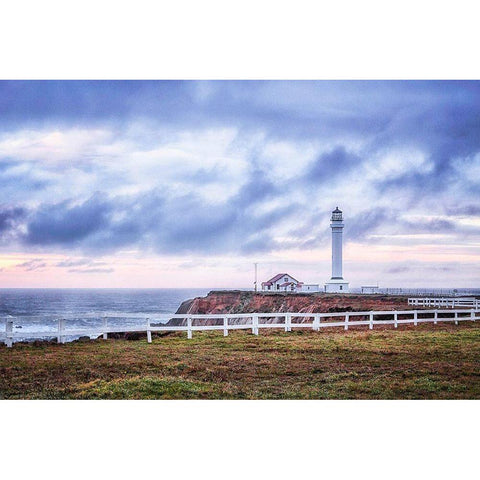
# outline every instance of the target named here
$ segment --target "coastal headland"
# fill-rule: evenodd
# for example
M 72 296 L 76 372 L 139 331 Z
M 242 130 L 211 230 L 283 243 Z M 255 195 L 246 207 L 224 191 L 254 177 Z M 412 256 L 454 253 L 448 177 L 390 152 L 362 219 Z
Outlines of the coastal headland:
M 198 297 L 184 301 L 179 307 L 176 313 L 181 314 L 216 314 L 289 312 L 296 313 L 315 313 L 381 310 L 405 310 L 415 308 L 408 305 L 408 297 L 401 295 L 332 294 L 324 293 L 273 293 L 265 292 L 214 290 L 204 297 Z M 172 319 L 168 324 L 173 325 L 183 324 L 186 320 L 180 319 Z

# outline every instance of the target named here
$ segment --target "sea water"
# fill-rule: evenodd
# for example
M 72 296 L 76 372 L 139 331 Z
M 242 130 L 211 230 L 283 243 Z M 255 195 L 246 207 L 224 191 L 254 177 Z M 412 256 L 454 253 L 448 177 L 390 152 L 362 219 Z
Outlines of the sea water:
M 75 330 L 101 327 L 102 317 L 107 314 L 116 316 L 108 320 L 110 325 L 132 327 L 138 325 L 144 326 L 146 317 L 158 317 L 158 322 L 168 322 L 168 314 L 173 314 L 184 300 L 206 295 L 211 289 L 200 288 L 192 289 L 182 289 L 0 289 L 0 336 L 4 337 L 6 317 L 14 317 L 15 341 L 30 340 L 27 332 L 45 332 L 45 338 L 55 337 L 58 326 L 58 318 L 66 317 L 66 329 Z M 76 336 L 67 336 L 65 340 L 72 340 Z

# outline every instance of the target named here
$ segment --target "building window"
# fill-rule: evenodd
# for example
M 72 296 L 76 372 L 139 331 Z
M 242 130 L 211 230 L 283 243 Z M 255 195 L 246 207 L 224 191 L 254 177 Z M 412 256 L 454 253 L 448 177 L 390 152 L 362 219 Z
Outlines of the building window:
M 343 286 L 341 284 L 340 286 L 340 290 L 343 290 Z
M 269 284 L 268 289 L 269 291 L 271 288 Z

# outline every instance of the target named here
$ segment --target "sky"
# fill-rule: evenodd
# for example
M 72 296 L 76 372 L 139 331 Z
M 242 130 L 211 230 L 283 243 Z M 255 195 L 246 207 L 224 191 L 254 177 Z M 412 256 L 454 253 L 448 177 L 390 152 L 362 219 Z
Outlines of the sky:
M 259 282 L 283 271 L 304 282 L 324 284 L 331 276 L 330 214 L 337 205 L 344 213 L 344 277 L 352 287 L 378 283 L 382 287 L 480 287 L 480 81 L 0 81 L 0 287 L 189 287 L 244 288 L 253 287 L 254 262 L 258 262 Z

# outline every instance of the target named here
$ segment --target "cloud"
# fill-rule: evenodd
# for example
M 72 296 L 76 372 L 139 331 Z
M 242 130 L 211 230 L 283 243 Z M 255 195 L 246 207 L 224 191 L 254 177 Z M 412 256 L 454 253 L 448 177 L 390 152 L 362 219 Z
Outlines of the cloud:
M 26 226 L 26 233 L 23 240 L 27 245 L 41 247 L 53 245 L 63 248 L 75 247 L 83 251 L 100 254 L 115 251 L 126 246 L 139 248 L 143 250 L 168 254 L 191 252 L 204 253 L 270 251 L 279 244 L 273 241 L 270 231 L 298 212 L 299 204 L 282 201 L 276 204 L 275 200 L 282 200 L 282 192 L 259 171 L 253 171 L 248 179 L 235 194 L 220 201 L 212 202 L 193 192 L 172 194 L 155 190 L 132 195 L 119 196 L 111 198 L 96 193 L 82 202 L 76 203 L 72 200 L 59 203 L 42 205 L 30 213 Z M 89 265 L 87 260 L 66 260 L 56 264 L 63 267 Z M 261 210 L 259 206 L 268 201 L 275 201 L 269 208 Z
M 479 103 L 478 82 L 406 81 L 387 82 L 361 81 L 216 81 L 210 82 L 162 81 L 1 81 L 0 86 L 0 103 L 3 125 L 8 129 L 38 125 L 110 125 L 123 130 L 139 119 L 155 126 L 161 125 L 172 131 L 180 126 L 190 129 L 235 125 L 245 133 L 261 129 L 278 138 L 323 138 L 348 141 L 355 139 L 376 137 L 378 145 L 411 141 L 420 144 L 427 144 L 433 140 L 441 144 L 442 137 L 447 147 L 466 145 L 478 121 L 475 116 Z
M 466 203 L 462 205 L 454 205 L 450 206 L 445 209 L 447 214 L 451 215 L 480 216 L 480 205 L 476 204 Z
M 55 264 L 56 267 L 67 268 L 82 266 L 99 266 L 106 265 L 106 262 L 93 261 L 93 260 L 87 258 L 83 258 L 81 259 L 68 259 L 60 261 Z
M 345 236 L 350 240 L 354 240 L 356 241 L 361 240 L 373 233 L 380 227 L 386 224 L 391 225 L 396 223 L 396 218 L 398 214 L 392 210 L 380 209 L 375 208 L 366 211 L 360 212 L 357 214 L 346 223 L 345 230 Z
M 1 206 L 0 204 L 0 235 L 15 228 L 16 225 L 25 217 L 26 211 L 23 207 L 15 207 Z
M 313 163 L 307 172 L 304 180 L 317 184 L 320 183 L 330 183 L 346 175 L 357 166 L 361 164 L 361 158 L 355 154 L 347 152 L 345 147 L 341 145 L 329 151 L 322 153 Z
M 107 214 L 110 208 L 107 201 L 99 194 L 95 194 L 84 202 L 78 205 L 74 205 L 70 202 L 64 202 L 57 204 L 43 206 L 33 213 L 32 217 L 28 224 L 28 228 L 25 238 L 25 242 L 32 245 L 67 244 L 73 244 L 85 238 L 104 227 L 108 223 Z
M 22 269 L 26 271 L 33 271 L 40 270 L 44 269 L 47 265 L 42 259 L 33 259 L 16 265 L 16 268 L 18 268 Z
M 92 268 L 78 269 L 74 268 L 76 269 L 69 269 L 68 272 L 73 273 L 90 274 L 95 273 L 93 274 L 100 273 L 111 273 L 115 271 L 115 269 L 111 268 Z
M 396 266 L 386 269 L 386 273 L 392 274 L 405 273 L 409 272 L 413 269 L 412 268 L 411 266 Z
M 423 233 L 448 233 L 456 230 L 457 227 L 454 221 L 445 219 L 422 219 L 416 222 L 408 221 L 402 221 L 402 231 L 406 233 L 408 232 Z
M 24 207 L 3 205 L 0 205 L 0 245 L 4 245 L 8 246 L 14 243 L 21 234 L 19 231 L 26 217 L 27 211 Z

